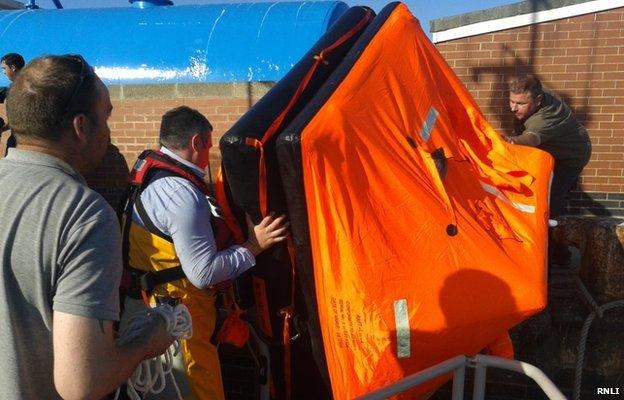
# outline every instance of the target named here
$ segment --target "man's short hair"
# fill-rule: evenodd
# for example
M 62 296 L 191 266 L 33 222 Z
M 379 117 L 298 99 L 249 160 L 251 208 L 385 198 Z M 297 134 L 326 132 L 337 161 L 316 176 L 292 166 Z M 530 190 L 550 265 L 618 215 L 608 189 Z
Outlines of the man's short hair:
M 516 77 L 510 82 L 509 87 L 510 92 L 516 94 L 520 94 L 530 92 L 532 97 L 535 98 L 543 93 L 542 85 L 539 79 L 535 76 L 530 74 L 522 75 Z
M 196 134 L 201 134 L 207 131 L 212 132 L 213 128 L 207 118 L 198 111 L 187 106 L 180 106 L 166 112 L 162 117 L 160 131 L 160 144 L 168 148 L 178 150 L 186 148 L 192 136 Z
M 3 62 L 8 66 L 11 67 L 15 67 L 15 69 L 19 70 L 23 68 L 25 64 L 24 58 L 19 54 L 15 53 L 7 53 L 0 59 L 0 63 Z
M 67 55 L 63 56 L 44 56 L 33 60 L 21 70 L 10 88 L 6 104 L 7 115 L 12 131 L 18 135 L 18 141 L 20 136 L 52 142 L 58 141 L 66 131 L 70 129 L 75 116 L 82 113 L 92 118 L 97 96 L 97 77 L 92 69 L 81 56 Z

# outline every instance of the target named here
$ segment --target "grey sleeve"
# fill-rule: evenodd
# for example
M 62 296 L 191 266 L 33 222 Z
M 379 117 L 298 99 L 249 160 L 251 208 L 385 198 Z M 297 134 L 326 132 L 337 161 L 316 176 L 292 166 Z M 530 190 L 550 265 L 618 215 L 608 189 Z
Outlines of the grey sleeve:
M 121 243 L 120 230 L 115 214 L 106 204 L 87 220 L 71 229 L 67 239 L 62 244 L 58 260 L 59 268 L 53 301 L 53 310 L 65 313 L 103 320 L 119 320 L 119 287 L 122 270 Z

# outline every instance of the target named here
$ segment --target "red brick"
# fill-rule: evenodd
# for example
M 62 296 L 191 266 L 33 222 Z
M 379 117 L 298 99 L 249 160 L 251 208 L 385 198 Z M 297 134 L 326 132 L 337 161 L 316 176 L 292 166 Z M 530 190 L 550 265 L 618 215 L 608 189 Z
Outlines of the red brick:
M 606 185 L 595 185 L 595 191 L 602 192 L 606 192 L 611 193 L 615 192 L 616 193 L 620 191 L 620 185 L 608 184 Z
M 605 56 L 610 56 L 617 55 L 619 52 L 619 48 L 615 47 L 615 43 L 607 44 L 606 41 L 605 42 L 601 42 L 595 45 L 592 51 L 592 54 L 596 56 L 602 55 Z M 623 43 L 619 43 L 620 46 Z
M 616 81 L 606 80 L 598 80 L 590 82 L 592 88 L 615 88 L 616 86 Z M 624 93 L 624 92 L 620 90 L 619 93 Z
M 609 145 L 597 145 L 595 143 L 592 147 L 592 149 L 593 153 L 597 154 L 598 153 L 604 153 L 611 152 L 611 146 Z
M 604 105 L 602 106 L 601 107 L 601 112 L 606 114 L 611 113 L 615 114 L 616 113 L 622 112 L 622 108 L 621 106 L 611 105 Z
M 537 53 L 541 56 L 557 56 L 572 55 L 570 54 L 569 54 L 566 48 L 541 48 Z
M 624 160 L 624 154 L 620 153 L 600 153 L 596 154 L 596 159 L 601 160 L 621 161 Z
M 454 50 L 461 52 L 467 52 L 472 51 L 481 50 L 481 44 L 479 43 L 457 43 L 456 45 L 456 49 Z
M 232 114 L 227 116 L 229 122 L 235 122 L 239 120 L 241 116 L 241 114 Z
M 609 177 L 608 182 L 610 184 L 624 185 L 624 177 Z M 615 190 L 615 192 L 624 192 L 623 188 L 621 187 L 620 186 L 620 190 Z
M 616 38 L 620 37 L 620 33 L 618 29 L 603 29 L 595 31 L 595 37 L 598 38 L 606 38 L 604 39 Z
M 592 97 L 594 98 L 589 98 L 589 100 L 588 104 L 593 105 L 608 105 L 615 104 L 615 100 L 614 98 L 600 97 Z
M 620 169 L 598 169 L 597 171 L 597 175 L 600 176 L 605 176 L 610 177 L 617 176 L 622 176 L 622 170 Z
M 596 140 L 598 144 L 603 145 L 624 145 L 624 137 L 612 138 L 614 137 L 609 137 L 607 138 L 597 138 Z M 604 166 L 604 168 L 608 168 L 610 166 L 606 165 L 608 166 Z
M 544 32 L 541 37 L 545 40 L 554 40 L 556 41 L 568 39 L 570 37 L 571 39 L 570 33 L 568 32 L 559 32 L 555 31 L 557 32 Z
M 617 63 L 621 64 L 624 63 L 624 54 L 609 54 L 604 56 L 604 61 L 607 63 Z
M 596 19 L 596 15 L 598 14 L 592 13 L 590 14 L 588 14 L 580 16 L 576 16 L 574 17 L 575 21 L 583 23 L 584 22 L 588 22 L 595 21 Z
M 608 21 L 597 21 L 596 20 L 589 22 L 585 22 L 580 24 L 581 30 L 592 31 L 608 29 L 607 28 Z
M 611 72 L 618 71 L 618 64 L 612 63 L 607 63 L 603 64 L 592 64 L 592 71 L 601 72 Z
M 587 72 L 591 70 L 591 67 L 587 65 L 581 64 L 576 64 L 572 65 L 568 65 L 562 66 L 560 67 L 565 67 L 564 71 L 569 72 Z
M 559 47 L 570 48 L 577 47 L 581 46 L 581 40 L 579 39 L 569 39 L 565 40 L 560 40 L 556 42 L 555 46 Z
M 606 72 L 602 75 L 604 79 L 609 80 L 611 79 L 624 80 L 624 72 Z
M 612 130 L 593 128 L 589 130 L 590 137 L 594 138 L 594 137 L 598 138 L 599 137 L 612 137 Z
M 581 182 L 584 184 L 604 184 L 608 183 L 608 177 L 587 176 L 582 175 L 581 178 Z
M 493 42 L 498 42 L 509 43 L 517 41 L 518 37 L 517 33 L 497 33 L 493 35 Z
M 591 161 L 587 166 L 585 169 L 585 170 L 588 168 L 611 168 L 611 164 L 614 162 L 604 161 Z
M 624 161 L 610 161 L 610 167 L 613 168 L 619 168 L 624 169 Z
M 128 144 L 128 143 L 132 144 L 136 143 L 136 138 L 122 137 L 116 136 L 112 136 L 111 141 L 115 144 Z
M 554 73 L 552 74 L 571 72 L 579 72 L 577 71 L 566 71 L 566 66 L 564 65 L 545 65 L 539 67 L 540 72 L 547 73 Z
M 568 19 L 564 21 L 566 22 L 561 22 L 557 23 L 556 27 L 557 31 L 573 31 L 580 30 L 581 28 L 581 23 L 570 19 Z
M 601 129 L 610 129 L 617 130 L 619 131 L 624 130 L 624 122 L 600 122 L 600 124 L 599 125 Z
M 565 49 L 567 55 L 591 55 L 592 53 L 592 48 L 586 47 L 577 47 L 563 46 L 561 47 Z
M 596 21 L 618 21 L 623 19 L 623 14 L 621 11 L 617 10 L 613 10 L 611 11 L 604 12 L 600 13 L 597 13 L 595 17 Z
M 595 37 L 594 32 L 593 30 L 580 30 L 582 31 L 577 31 L 569 32 L 568 38 L 571 39 L 591 39 Z
M 447 43 L 438 43 L 435 45 L 440 52 L 444 53 L 457 50 L 456 49 L 458 44 L 450 42 L 445 42 Z

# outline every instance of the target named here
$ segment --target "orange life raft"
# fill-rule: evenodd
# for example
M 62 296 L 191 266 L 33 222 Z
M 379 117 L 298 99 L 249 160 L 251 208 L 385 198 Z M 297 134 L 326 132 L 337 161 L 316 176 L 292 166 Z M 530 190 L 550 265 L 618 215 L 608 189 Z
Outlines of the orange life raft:
M 369 7 L 357 6 L 347 10 L 280 81 L 224 134 L 220 141 L 224 173 L 217 182 L 217 196 L 224 209 L 224 215 L 234 231 L 246 230 L 244 212 L 257 222 L 269 212 L 285 213 L 287 208 L 275 152 L 275 142 L 278 136 L 307 104 L 341 62 L 375 15 Z M 269 347 L 271 372 L 272 398 L 279 399 L 315 400 L 329 397 L 329 382 L 318 322 L 313 287 L 301 286 L 294 273 L 295 266 L 293 242 L 289 240 L 256 257 L 256 266 L 236 282 L 239 303 L 244 309 L 255 303 L 255 312 L 249 313 L 262 339 Z
M 404 4 L 394 3 L 385 7 L 366 29 L 331 77 L 276 141 L 276 149 L 297 251 L 297 273 L 300 279 L 313 278 L 315 291 L 304 295 L 315 297 L 326 360 L 334 399 L 351 399 L 456 355 L 477 353 L 512 327 L 545 306 L 548 193 L 553 161 L 549 154 L 533 148 L 506 144 L 486 120 L 471 96 L 423 32 Z M 404 394 L 404 398 L 414 398 L 432 391 L 439 381 Z

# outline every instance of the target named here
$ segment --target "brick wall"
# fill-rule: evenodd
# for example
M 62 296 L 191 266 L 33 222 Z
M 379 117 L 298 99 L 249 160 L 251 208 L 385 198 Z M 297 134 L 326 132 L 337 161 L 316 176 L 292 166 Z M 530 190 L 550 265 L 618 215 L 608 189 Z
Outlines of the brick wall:
M 572 108 L 577 116 L 586 126 L 590 134 L 593 146 L 592 158 L 582 175 L 577 190 L 569 195 L 568 210 L 572 213 L 588 213 L 600 215 L 624 215 L 624 7 L 612 10 L 460 39 L 436 44 L 438 49 L 475 98 L 493 126 L 503 132 L 510 132 L 512 119 L 508 106 L 506 83 L 511 76 L 518 73 L 535 73 L 547 87 L 557 92 Z

